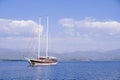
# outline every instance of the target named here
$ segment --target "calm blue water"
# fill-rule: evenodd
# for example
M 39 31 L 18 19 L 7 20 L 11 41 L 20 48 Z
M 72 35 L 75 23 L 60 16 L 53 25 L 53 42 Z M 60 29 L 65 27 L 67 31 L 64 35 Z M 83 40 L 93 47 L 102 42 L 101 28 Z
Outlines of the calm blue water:
M 0 80 L 120 80 L 120 62 L 118 61 L 102 62 L 59 62 L 59 64 L 54 66 L 45 66 L 33 67 L 29 66 L 28 62 L 24 61 L 0 61 Z

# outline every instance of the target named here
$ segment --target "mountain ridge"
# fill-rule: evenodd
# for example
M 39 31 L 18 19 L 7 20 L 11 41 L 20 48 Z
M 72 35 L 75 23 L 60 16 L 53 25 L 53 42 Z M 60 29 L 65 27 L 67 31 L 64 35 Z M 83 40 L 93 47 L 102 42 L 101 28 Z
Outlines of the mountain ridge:
M 68 61 L 71 60 L 86 61 L 99 61 L 114 60 L 120 60 L 120 49 L 113 49 L 115 50 L 101 51 L 77 51 L 66 53 L 59 53 L 49 52 L 49 55 L 57 57 L 59 60 L 64 60 Z M 0 59 L 24 59 L 24 57 L 30 57 L 30 58 L 35 57 L 38 55 L 33 53 L 32 54 L 28 52 L 30 52 L 31 51 L 21 50 L 15 50 L 4 48 L 0 48 Z M 40 53 L 44 53 L 46 52 L 42 52 Z

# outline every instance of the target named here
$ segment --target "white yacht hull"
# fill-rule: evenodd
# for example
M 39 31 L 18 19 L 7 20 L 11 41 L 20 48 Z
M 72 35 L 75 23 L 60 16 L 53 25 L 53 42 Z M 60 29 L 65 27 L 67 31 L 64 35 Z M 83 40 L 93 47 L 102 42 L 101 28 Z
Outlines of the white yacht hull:
M 42 65 L 40 66 L 45 65 L 56 65 L 57 64 L 57 60 L 55 59 L 46 59 L 48 58 L 40 59 L 32 59 L 26 58 L 30 64 L 30 65 L 34 66 L 38 66 Z
M 58 63 L 56 62 L 54 63 L 37 63 L 31 64 L 29 65 L 36 66 L 41 66 L 44 65 L 42 66 L 49 65 L 47 66 L 52 65 L 56 65 Z

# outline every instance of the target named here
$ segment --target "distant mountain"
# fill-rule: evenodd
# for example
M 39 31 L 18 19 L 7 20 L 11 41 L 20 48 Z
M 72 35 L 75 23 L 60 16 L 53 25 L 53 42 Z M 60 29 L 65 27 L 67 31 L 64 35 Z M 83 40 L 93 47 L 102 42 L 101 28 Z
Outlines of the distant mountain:
M 61 60 L 74 60 L 87 61 L 102 61 L 106 60 L 104 61 L 113 60 L 120 60 L 120 49 L 118 49 L 114 50 L 104 51 L 99 52 L 101 51 L 77 51 L 69 53 L 64 53 L 57 55 L 56 56 Z
M 57 57 L 59 60 L 63 60 L 67 61 L 72 60 L 87 61 L 97 61 L 112 60 L 120 60 L 120 49 L 114 49 L 116 50 L 103 51 L 99 52 L 101 51 L 78 51 L 67 53 L 58 53 L 50 52 L 49 55 Z M 30 51 L 22 50 L 13 50 L 4 48 L 0 48 L 0 59 L 24 59 L 24 57 L 36 57 L 37 55 L 37 54 L 29 52 Z M 41 52 L 44 53 L 46 52 Z
M 29 57 L 33 54 L 28 54 L 28 52 L 24 50 L 15 50 L 4 48 L 0 48 L 0 59 L 16 59 L 14 60 L 18 59 L 16 60 L 20 59 L 24 59 L 24 57 Z

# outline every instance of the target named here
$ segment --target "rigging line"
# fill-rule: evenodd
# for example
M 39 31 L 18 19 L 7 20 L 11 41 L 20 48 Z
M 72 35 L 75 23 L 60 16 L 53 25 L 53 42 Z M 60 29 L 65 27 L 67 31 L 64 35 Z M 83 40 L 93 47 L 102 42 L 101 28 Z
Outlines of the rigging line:
M 35 30 L 33 26 L 32 35 L 33 36 L 29 38 L 28 47 L 27 46 L 28 50 L 28 53 L 33 53 L 31 52 L 34 50 L 30 51 L 32 49 L 34 36 L 35 35 L 34 30 Z M 33 37 L 33 38 L 32 39 L 32 37 Z

